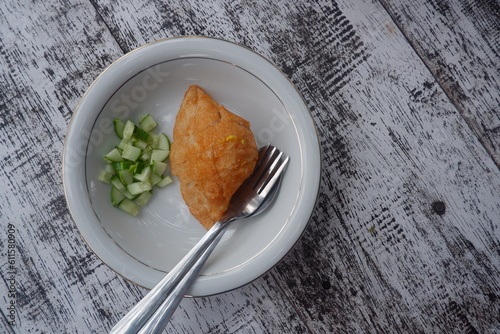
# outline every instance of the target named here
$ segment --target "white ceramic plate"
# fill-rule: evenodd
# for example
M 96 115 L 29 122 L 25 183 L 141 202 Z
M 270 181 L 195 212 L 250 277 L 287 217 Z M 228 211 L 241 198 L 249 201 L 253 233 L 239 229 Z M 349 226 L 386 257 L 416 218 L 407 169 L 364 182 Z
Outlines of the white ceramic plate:
M 237 114 L 249 120 L 259 147 L 269 142 L 281 149 L 291 158 L 278 195 L 271 207 L 259 216 L 235 222 L 230 227 L 189 292 L 193 296 L 210 295 L 234 289 L 255 279 L 270 269 L 291 249 L 306 227 L 316 201 L 321 171 L 320 152 L 316 130 L 310 114 L 299 93 L 286 77 L 268 61 L 251 50 L 223 40 L 201 37 L 179 37 L 159 41 L 141 47 L 123 56 L 106 69 L 93 83 L 82 98 L 74 113 L 67 134 L 63 156 L 63 179 L 67 202 L 74 220 L 87 243 L 102 260 L 120 275 L 141 286 L 152 288 L 188 251 L 206 231 L 190 214 L 180 194 L 178 179 L 174 184 L 159 190 L 138 217 L 132 217 L 111 206 L 109 196 L 110 186 L 97 180 L 98 171 L 105 165 L 102 156 L 113 148 L 119 142 L 113 132 L 112 119 L 117 118 L 137 120 L 140 115 L 150 113 L 159 122 L 159 128 L 171 138 L 176 114 L 188 85 L 196 84 L 205 89 L 216 101 Z

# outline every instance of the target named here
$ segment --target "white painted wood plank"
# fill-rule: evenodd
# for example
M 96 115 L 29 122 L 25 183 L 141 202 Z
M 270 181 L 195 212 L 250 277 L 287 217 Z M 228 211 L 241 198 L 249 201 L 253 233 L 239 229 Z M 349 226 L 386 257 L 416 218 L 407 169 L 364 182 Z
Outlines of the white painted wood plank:
M 241 288 L 219 295 L 194 299 L 184 299 L 167 327 L 166 333 L 250 333 L 254 334 L 265 333 L 309 333 L 308 329 L 303 323 L 275 281 L 266 274 L 264 277 Z
M 289 281 L 291 287 L 290 296 L 297 296 L 296 286 L 314 285 L 298 302 L 310 317 L 309 327 L 316 331 L 387 332 L 487 332 L 497 329 L 499 265 L 498 256 L 498 224 L 500 217 L 498 193 L 500 189 L 498 169 L 467 124 L 411 48 L 404 44 L 404 37 L 391 20 L 376 3 L 344 1 L 340 5 L 342 12 L 330 18 L 330 22 L 344 21 L 343 27 L 334 27 L 324 32 L 324 36 L 335 36 L 334 31 L 343 31 L 348 38 L 342 43 L 342 37 L 309 41 L 300 47 L 300 37 L 286 42 L 287 51 L 276 55 L 276 59 L 298 58 L 306 52 L 317 55 L 320 60 L 310 62 L 307 69 L 290 72 L 310 103 L 320 129 L 325 156 L 323 184 L 317 212 L 303 242 L 279 269 L 279 280 Z M 433 210 L 433 202 L 445 202 L 446 212 L 441 216 Z M 330 55 L 340 66 L 331 70 L 321 61 Z M 330 74 L 342 71 L 347 77 L 338 76 L 337 84 L 329 84 Z M 352 60 L 352 54 L 366 54 L 366 60 L 358 64 Z M 304 77 L 302 73 L 311 73 L 311 68 L 316 70 L 315 76 Z M 304 23 L 314 24 L 313 20 Z
M 302 92 L 316 119 L 324 152 L 324 173 L 319 201 L 310 226 L 294 251 L 267 275 L 242 288 L 218 296 L 184 300 L 165 333 L 233 333 L 416 332 L 485 332 L 498 330 L 499 290 L 498 228 L 500 214 L 498 169 L 481 142 L 486 134 L 474 132 L 442 82 L 437 82 L 382 5 L 365 0 L 310 4 L 284 2 L 243 4 L 214 1 L 173 3 L 93 2 L 97 12 L 86 1 L 48 1 L 44 3 L 3 2 L 0 6 L 0 121 L 1 155 L 0 214 L 2 229 L 8 221 L 17 225 L 19 306 L 20 324 L 13 332 L 105 333 L 146 291 L 122 280 L 94 256 L 81 239 L 65 207 L 59 169 L 63 139 L 72 109 L 88 84 L 107 65 L 126 51 L 159 38 L 183 34 L 205 34 L 240 42 L 268 57 L 287 73 Z M 9 331 L 5 308 L 1 309 L 0 331 Z M 0 238 L 0 256 L 5 259 L 6 232 Z M 6 305 L 6 284 L 0 284 L 0 304 Z M 486 87 L 491 78 L 476 78 L 479 87 Z M 0 262 L 0 272 L 5 283 L 6 263 Z M 445 212 L 435 205 L 443 201 Z
M 384 0 L 385 6 L 398 26 L 422 59 L 452 102 L 496 162 L 500 167 L 500 69 L 499 65 L 500 53 L 500 3 L 495 0 L 426 1 L 422 0 L 407 2 Z
M 68 213 L 63 195 L 61 175 L 61 155 L 66 128 L 73 109 L 86 88 L 98 73 L 122 52 L 103 24 L 96 21 L 97 15 L 88 1 L 35 2 L 3 1 L 0 5 L 1 24 L 0 35 L 0 95 L 1 123 L 0 204 L 2 233 L 0 239 L 2 256 L 0 294 L 5 302 L 14 300 L 16 304 L 15 327 L 3 320 L 0 332 L 74 333 L 79 332 L 96 333 L 106 319 L 106 300 L 115 293 L 120 296 L 140 295 L 141 291 L 122 282 L 93 255 L 84 243 Z M 14 280 L 17 295 L 15 299 L 7 299 L 5 280 L 6 268 L 6 227 L 8 223 L 15 225 L 16 257 Z M 110 285 L 114 286 L 111 291 L 102 288 Z M 5 321 L 5 303 L 1 304 Z

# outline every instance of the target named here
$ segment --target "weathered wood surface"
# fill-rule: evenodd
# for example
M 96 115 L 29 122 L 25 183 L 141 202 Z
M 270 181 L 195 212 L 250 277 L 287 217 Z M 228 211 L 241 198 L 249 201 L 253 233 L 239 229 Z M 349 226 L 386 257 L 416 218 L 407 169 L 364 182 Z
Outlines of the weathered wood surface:
M 500 219 L 498 25 L 498 3 L 493 1 L 398 1 L 342 0 L 317 4 L 266 1 L 247 3 L 204 1 L 162 2 L 50 0 L 44 2 L 7 0 L 0 3 L 0 153 L 0 214 L 2 230 L 0 240 L 0 333 L 105 333 L 146 291 L 118 277 L 88 249 L 68 214 L 62 189 L 60 157 L 66 128 L 76 103 L 92 80 L 117 57 L 145 43 L 174 35 L 197 34 L 218 37 L 241 43 L 266 56 L 281 68 L 301 90 L 319 128 L 324 168 L 318 204 L 306 232 L 292 252 L 273 270 L 245 287 L 217 296 L 183 300 L 166 333 L 439 333 L 500 333 L 500 262 L 499 227 Z M 9 325 L 10 275 L 15 277 L 16 324 Z M 8 258 L 8 235 L 16 236 L 15 271 L 10 268 Z M 9 223 L 16 229 L 9 235 Z
M 500 86 L 498 75 L 500 68 L 500 4 L 497 0 L 474 1 L 416 1 L 406 2 L 383 0 L 384 6 L 429 70 L 433 75 L 445 93 L 498 165 L 500 165 L 500 121 L 499 112 L 500 100 L 499 96 Z

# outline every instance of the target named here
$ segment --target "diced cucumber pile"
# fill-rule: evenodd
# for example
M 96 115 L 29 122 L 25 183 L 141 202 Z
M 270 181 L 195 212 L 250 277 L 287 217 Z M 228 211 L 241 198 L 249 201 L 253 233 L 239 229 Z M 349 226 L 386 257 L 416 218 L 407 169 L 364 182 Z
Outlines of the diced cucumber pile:
M 174 181 L 169 175 L 164 175 L 167 168 L 166 160 L 170 153 L 170 141 L 164 133 L 158 135 L 152 131 L 158 126 L 152 116 L 148 114 L 141 119 L 137 126 L 131 119 L 124 122 L 119 119 L 114 119 L 114 129 L 121 142 L 103 157 L 107 165 L 99 172 L 98 180 L 111 184 L 111 201 L 112 205 L 119 208 L 129 214 L 135 216 L 139 214 L 140 208 L 146 204 L 152 196 L 153 187 L 162 188 Z

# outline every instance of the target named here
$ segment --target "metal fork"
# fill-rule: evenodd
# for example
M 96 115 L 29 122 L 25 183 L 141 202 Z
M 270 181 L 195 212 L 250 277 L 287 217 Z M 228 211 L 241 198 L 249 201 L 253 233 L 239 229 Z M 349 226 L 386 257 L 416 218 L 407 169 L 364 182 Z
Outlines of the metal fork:
M 259 151 L 259 159 L 253 173 L 240 187 L 232 197 L 228 208 L 221 220 L 215 224 L 177 265 L 136 305 L 113 327 L 110 334 L 149 333 L 160 333 L 166 325 L 185 294 L 197 276 L 199 272 L 231 222 L 238 219 L 245 218 L 258 214 L 270 204 L 276 193 L 275 186 L 280 179 L 282 172 L 290 159 L 275 147 L 269 144 Z

